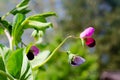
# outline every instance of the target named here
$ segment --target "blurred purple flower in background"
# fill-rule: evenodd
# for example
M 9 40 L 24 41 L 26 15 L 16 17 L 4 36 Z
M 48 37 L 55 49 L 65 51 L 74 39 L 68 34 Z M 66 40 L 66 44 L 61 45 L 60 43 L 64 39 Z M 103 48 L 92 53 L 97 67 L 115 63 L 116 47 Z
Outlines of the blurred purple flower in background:
M 94 33 L 95 29 L 93 27 L 89 27 L 87 28 L 81 33 L 80 34 L 80 38 L 85 41 L 85 44 L 89 47 L 94 47 L 96 43 L 94 39 L 93 40 L 92 36 Z

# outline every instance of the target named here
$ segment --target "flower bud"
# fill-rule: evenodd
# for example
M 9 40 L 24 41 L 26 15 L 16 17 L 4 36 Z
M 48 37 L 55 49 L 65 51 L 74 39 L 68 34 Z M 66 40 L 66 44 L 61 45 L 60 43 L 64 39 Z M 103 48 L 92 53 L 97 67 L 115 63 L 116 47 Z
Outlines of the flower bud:
M 79 65 L 84 63 L 85 61 L 85 59 L 79 56 L 77 56 L 73 54 L 69 54 L 69 61 L 72 66 L 79 66 Z

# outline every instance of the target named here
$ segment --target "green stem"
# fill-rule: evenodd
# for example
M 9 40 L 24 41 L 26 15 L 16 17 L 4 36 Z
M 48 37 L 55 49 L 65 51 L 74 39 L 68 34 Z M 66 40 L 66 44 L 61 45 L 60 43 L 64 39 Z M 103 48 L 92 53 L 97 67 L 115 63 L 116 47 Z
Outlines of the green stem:
M 3 15 L 1 19 L 4 20 L 10 13 L 11 12 L 7 12 L 4 16 Z
M 13 80 L 15 79 L 8 74 L 1 70 L 0 69 L 0 74 L 7 77 L 11 80 Z
M 8 39 L 11 51 L 12 50 L 13 50 L 12 38 L 7 30 L 5 29 L 4 31 Z
M 3 24 L 0 23 L 1 28 L 5 29 L 4 30 L 4 32 L 7 38 L 8 38 L 9 44 L 11 51 L 13 48 L 12 41 L 12 37 L 10 35 L 8 31 Z
M 80 38 L 78 37 L 69 36 L 65 38 L 53 51 L 47 59 L 41 64 L 33 68 L 33 70 L 35 70 L 42 66 L 43 65 L 48 61 L 50 60 L 50 59 L 60 47 L 64 44 L 67 39 L 72 38 Z

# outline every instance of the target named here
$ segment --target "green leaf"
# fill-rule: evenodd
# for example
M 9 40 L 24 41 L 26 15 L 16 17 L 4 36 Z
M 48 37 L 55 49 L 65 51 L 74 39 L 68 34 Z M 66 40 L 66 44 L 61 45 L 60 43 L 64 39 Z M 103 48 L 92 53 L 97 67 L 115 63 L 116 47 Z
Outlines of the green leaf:
M 33 80 L 32 70 L 30 64 L 30 63 L 27 58 L 26 56 L 26 52 L 28 48 L 24 49 L 26 50 L 21 49 L 15 50 L 17 51 L 12 51 L 8 48 L 3 46 L 4 45 L 0 45 L 0 53 L 4 59 L 4 62 L 8 71 L 14 78 L 18 78 L 20 80 Z M 1 63 L 0 68 L 1 71 L 1 67 L 2 65 L 3 66 L 1 62 L 1 57 L 0 60 L 0 65 Z M 2 67 L 3 72 L 4 71 L 4 67 Z M 7 80 L 5 79 L 1 79 L 0 77 L 0 80 Z M 28 46 L 29 47 L 31 44 Z
M 5 67 L 1 54 L 0 56 L 0 70 L 4 71 L 5 73 L 6 71 L 5 72 Z M 0 80 L 7 80 L 6 76 L 0 74 Z
M 3 27 L 2 29 L 0 25 L 0 34 L 3 34 L 4 32 Z
M 42 22 L 47 22 L 45 18 L 46 17 L 40 16 L 31 16 L 26 19 L 29 20 L 30 20 Z
M 49 27 L 50 26 L 52 26 L 52 23 L 50 22 L 46 22 L 46 23 L 35 21 L 29 20 L 28 23 L 29 28 L 34 28 L 38 30 L 43 30 Z
M 17 50 L 12 52 L 8 59 L 6 63 L 6 66 L 8 71 L 14 78 L 19 79 L 20 78 L 22 65 L 23 59 L 23 49 L 19 49 Z
M 22 7 L 28 5 L 28 4 L 30 0 L 23 0 L 15 7 Z
M 25 15 L 21 14 L 22 13 L 17 13 L 14 17 L 13 22 L 12 26 L 13 24 L 13 30 L 18 28 L 19 26 L 25 18 Z
M 13 23 L 12 33 L 14 45 L 15 43 L 17 45 L 21 40 L 21 36 L 23 32 L 22 26 L 20 26 L 24 19 L 25 19 L 25 15 L 21 14 L 22 13 L 17 13 L 14 18 Z M 20 32 L 18 32 L 18 31 L 19 31 Z M 19 33 L 19 36 L 18 34 Z M 21 34 L 20 35 L 20 33 L 21 33 Z
M 5 71 L 5 67 L 1 54 L 0 57 L 0 62 L 1 66 L 0 64 L 0 70 L 1 70 Z
M 50 52 L 51 51 L 46 50 L 42 52 L 41 52 L 36 56 L 35 56 L 34 60 L 33 60 L 30 62 L 32 67 L 33 68 L 37 66 L 42 64 L 47 57 L 49 56 Z
M 26 14 L 32 10 L 23 9 L 19 8 L 17 9 L 16 9 L 10 13 L 14 14 L 12 15 L 16 15 L 17 13 Z
M 0 18 L 0 26 L 2 29 L 2 30 L 6 28 L 9 32 L 11 35 L 12 30 L 12 26 L 10 25 L 8 21 L 4 20 L 1 20 L 1 16 Z
M 8 48 L 2 45 L 0 45 L 0 53 L 2 56 L 5 62 L 4 62 L 6 66 L 6 63 L 12 51 Z
M 9 12 L 12 13 L 14 15 L 18 13 L 20 13 L 25 14 L 29 12 L 31 10 L 27 10 L 28 6 L 28 4 L 30 0 L 22 0 L 22 2 L 21 2 L 12 10 Z
M 27 64 L 27 66 L 26 71 L 24 68 L 25 71 L 22 75 L 20 79 L 20 80 L 24 80 L 29 77 L 32 73 L 31 73 L 27 75 L 28 72 L 30 68 L 30 64 Z
M 6 71 L 7 69 L 5 69 L 6 68 L 6 60 L 8 59 L 8 56 L 10 55 L 10 52 L 11 52 L 9 48 L 5 47 L 3 45 L 0 44 L 0 63 L 1 65 L 0 65 L 0 74 L 2 74 L 0 75 L 0 80 L 8 80 L 6 79 L 8 77 L 10 80 L 13 80 L 13 78 Z M 3 76 L 1 76 L 1 75 L 3 75 Z M 6 78 L 4 79 L 4 77 Z M 3 76 L 5 76 L 3 77 Z M 2 79 L 1 78 L 2 77 Z
M 2 44 L 0 44 L 0 48 L 3 48 L 5 46 Z M 0 51 L 0 53 L 1 53 L 1 52 Z
M 21 71 L 21 75 L 20 80 L 33 80 L 32 69 L 28 60 L 26 56 L 27 53 L 26 52 L 27 47 L 24 51 L 24 55 L 22 67 Z
M 57 15 L 54 13 L 56 12 L 45 12 L 47 13 L 38 14 L 31 16 L 24 20 L 21 26 L 24 26 L 24 28 L 33 28 L 37 30 L 45 30 L 45 29 L 50 27 L 51 26 L 52 28 L 52 23 L 51 22 L 47 22 L 46 19 L 46 17 L 53 16 Z
M 52 16 L 56 16 L 56 13 L 54 12 L 45 12 L 45 13 L 34 15 L 29 18 L 40 17 L 44 17 L 44 18 Z
M 46 23 L 47 22 L 46 18 L 52 16 L 56 16 L 55 12 L 45 12 L 47 13 L 38 14 L 31 16 L 26 19 L 26 20 L 30 21 L 29 20 L 41 22 Z

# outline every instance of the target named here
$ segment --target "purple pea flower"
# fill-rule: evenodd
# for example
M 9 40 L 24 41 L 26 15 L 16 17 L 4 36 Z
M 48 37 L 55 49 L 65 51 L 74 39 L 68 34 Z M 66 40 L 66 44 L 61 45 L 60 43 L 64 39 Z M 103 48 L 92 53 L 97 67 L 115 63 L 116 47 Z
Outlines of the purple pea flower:
M 73 54 L 69 54 L 69 61 L 72 66 L 78 66 L 84 63 L 85 61 L 85 59 L 79 56 L 77 56 Z
M 94 33 L 95 29 L 93 27 L 89 27 L 85 29 L 80 35 L 81 40 L 84 40 L 86 45 L 89 47 L 94 47 L 96 42 L 95 41 L 92 37 L 92 36 Z
M 29 60 L 33 60 L 35 55 L 36 56 L 37 56 L 39 52 L 39 50 L 36 46 L 32 46 L 27 54 L 27 57 Z

